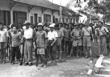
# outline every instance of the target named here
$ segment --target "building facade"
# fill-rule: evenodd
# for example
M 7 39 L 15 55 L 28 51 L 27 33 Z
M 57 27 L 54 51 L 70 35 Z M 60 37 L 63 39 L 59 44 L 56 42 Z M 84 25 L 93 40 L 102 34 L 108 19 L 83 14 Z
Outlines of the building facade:
M 14 23 L 19 27 L 23 26 L 21 25 L 26 21 L 24 20 L 29 20 L 32 24 L 36 24 L 41 22 L 44 23 L 55 23 L 59 22 L 60 18 L 59 5 L 53 4 L 50 2 L 46 0 L 0 0 L 0 22 L 1 22 L 5 25 L 7 26 L 13 23 Z M 71 17 L 69 15 L 69 17 L 66 15 L 67 16 L 63 15 L 64 22 L 63 20 L 64 23 L 69 22 L 70 18 L 71 18 L 71 22 L 74 22 L 75 17 Z

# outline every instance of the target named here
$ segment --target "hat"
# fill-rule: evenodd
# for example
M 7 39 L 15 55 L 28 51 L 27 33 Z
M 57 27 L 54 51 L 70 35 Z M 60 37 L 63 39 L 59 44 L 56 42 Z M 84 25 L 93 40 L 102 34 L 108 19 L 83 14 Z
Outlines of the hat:
M 28 21 L 26 21 L 25 20 L 24 25 L 30 25 L 32 24 Z
M 55 23 L 52 24 L 48 27 L 53 27 L 54 28 L 55 27 Z
M 38 23 L 37 27 L 38 26 L 44 27 L 43 26 L 43 24 L 42 23 Z
M 26 28 L 26 26 L 21 27 L 23 28 L 24 31 Z

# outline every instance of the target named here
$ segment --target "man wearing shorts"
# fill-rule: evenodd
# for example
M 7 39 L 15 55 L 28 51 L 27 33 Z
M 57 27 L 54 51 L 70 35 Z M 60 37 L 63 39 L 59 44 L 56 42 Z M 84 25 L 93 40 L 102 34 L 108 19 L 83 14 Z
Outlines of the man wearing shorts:
M 89 25 L 85 25 L 82 29 L 83 41 L 83 46 L 85 54 L 85 56 L 87 59 L 90 55 L 91 43 L 91 39 L 92 29 Z

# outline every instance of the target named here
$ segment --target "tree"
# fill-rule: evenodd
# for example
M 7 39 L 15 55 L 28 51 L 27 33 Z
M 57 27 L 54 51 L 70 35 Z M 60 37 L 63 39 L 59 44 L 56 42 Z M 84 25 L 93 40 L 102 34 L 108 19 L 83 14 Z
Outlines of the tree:
M 106 20 L 110 20 L 110 0 L 102 0 L 102 2 L 101 3 L 98 3 L 98 0 L 89 0 L 88 5 L 87 7 L 85 7 L 85 9 L 81 10 L 82 13 L 84 12 L 85 13 L 86 12 L 86 13 L 94 14 L 90 12 L 93 10 L 95 12 L 95 14 L 98 14 L 98 13 L 103 14 L 104 16 L 103 18 L 104 18 L 104 20 L 106 19 Z M 69 4 L 70 7 L 72 3 L 72 1 L 74 2 L 75 0 L 71 0 L 71 2 Z M 84 0 L 84 2 L 88 1 L 88 0 Z M 81 3 L 78 3 L 79 4 L 81 5 Z M 77 0 L 76 0 L 77 1 Z M 76 3 L 77 4 L 77 3 Z M 82 11 L 83 11 L 83 12 Z

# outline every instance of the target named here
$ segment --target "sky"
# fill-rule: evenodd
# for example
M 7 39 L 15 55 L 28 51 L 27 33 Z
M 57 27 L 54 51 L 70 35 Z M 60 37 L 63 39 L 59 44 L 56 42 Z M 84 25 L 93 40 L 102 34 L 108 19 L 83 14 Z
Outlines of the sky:
M 61 3 L 62 6 L 66 6 L 67 4 L 70 0 L 50 0 L 48 1 L 52 1 L 50 2 L 54 1 L 52 2 L 60 5 Z

